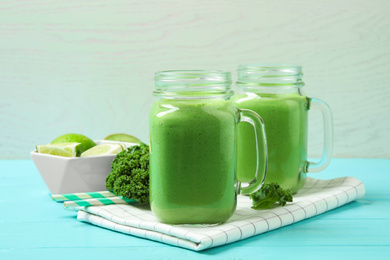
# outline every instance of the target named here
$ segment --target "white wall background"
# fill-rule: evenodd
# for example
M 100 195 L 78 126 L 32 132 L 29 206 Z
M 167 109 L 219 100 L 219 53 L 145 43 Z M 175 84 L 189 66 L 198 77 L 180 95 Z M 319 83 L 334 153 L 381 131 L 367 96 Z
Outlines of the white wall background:
M 334 114 L 335 134 L 334 157 L 373 157 L 390 158 L 390 14 L 390 0 L 336 0 L 318 1 L 302 0 L 250 1 L 216 0 L 167 1 L 91 0 L 54 0 L 26 1 L 0 0 L 0 159 L 27 159 L 36 145 L 49 143 L 57 136 L 70 132 L 82 133 L 94 139 L 101 139 L 110 133 L 127 132 L 148 141 L 148 110 L 152 102 L 153 74 L 157 70 L 178 69 L 221 69 L 235 72 L 237 64 L 259 62 L 283 62 L 302 64 L 304 69 L 305 90 L 308 96 L 321 98 L 331 106 Z M 311 116 L 310 139 L 310 156 L 318 156 L 321 152 L 321 130 L 320 121 L 314 112 Z

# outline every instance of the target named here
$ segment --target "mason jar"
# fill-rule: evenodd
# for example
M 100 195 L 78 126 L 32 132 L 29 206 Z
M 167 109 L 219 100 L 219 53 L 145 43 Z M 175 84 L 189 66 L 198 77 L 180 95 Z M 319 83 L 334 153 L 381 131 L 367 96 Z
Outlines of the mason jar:
M 328 105 L 321 100 L 307 97 L 303 91 L 302 66 L 277 64 L 247 64 L 238 66 L 238 80 L 236 84 L 239 90 L 234 99 L 234 104 L 241 109 L 249 109 L 256 112 L 263 118 L 267 135 L 268 155 L 268 168 L 266 182 L 277 182 L 281 187 L 289 189 L 295 194 L 304 184 L 308 172 L 317 172 L 326 168 L 330 161 L 332 155 L 333 137 L 332 113 Z M 251 179 L 256 165 L 256 144 L 253 140 L 254 132 L 250 125 L 240 124 L 238 128 L 238 181 L 246 181 Z M 308 137 L 308 111 L 316 107 L 322 112 L 324 132 L 324 147 L 321 161 L 314 163 L 307 160 Z
M 153 93 L 155 100 L 150 111 L 150 202 L 152 211 L 161 222 L 173 224 L 212 224 L 224 222 L 231 217 L 236 208 L 237 198 L 238 193 L 250 193 L 260 188 L 264 181 L 266 168 L 266 156 L 264 144 L 264 131 L 262 122 L 258 115 L 252 111 L 236 109 L 232 101 L 231 74 L 223 71 L 181 70 L 183 71 L 163 71 L 155 73 L 156 89 Z M 242 187 L 236 178 L 237 159 L 237 124 L 243 121 L 249 121 L 254 131 L 253 140 L 260 144 L 254 147 L 254 152 L 258 162 L 254 167 L 253 177 L 247 187 Z

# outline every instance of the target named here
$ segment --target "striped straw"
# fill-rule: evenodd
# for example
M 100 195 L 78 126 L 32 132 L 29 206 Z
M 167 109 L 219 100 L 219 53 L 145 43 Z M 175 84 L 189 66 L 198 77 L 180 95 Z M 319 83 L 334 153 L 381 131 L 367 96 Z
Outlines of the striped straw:
M 84 207 L 93 206 L 98 206 L 114 204 L 126 204 L 131 202 L 135 202 L 136 201 L 132 199 L 128 199 L 121 197 L 115 196 L 117 197 L 103 198 L 96 198 L 80 200 L 69 201 L 65 201 L 64 204 L 64 208 L 67 209 L 72 209 L 77 210 Z
M 97 192 L 78 193 L 66 194 L 52 194 L 51 196 L 51 200 L 58 202 L 69 201 L 80 200 L 96 198 L 103 198 L 116 197 L 116 196 L 113 192 L 107 191 L 99 191 Z

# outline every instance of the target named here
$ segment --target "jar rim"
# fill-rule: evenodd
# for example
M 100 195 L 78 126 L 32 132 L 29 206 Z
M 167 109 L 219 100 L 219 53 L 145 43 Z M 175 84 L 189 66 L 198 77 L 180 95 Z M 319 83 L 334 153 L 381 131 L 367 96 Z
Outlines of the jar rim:
M 281 63 L 282 64 L 274 63 L 253 63 L 251 64 L 242 64 L 238 66 L 238 70 L 253 70 L 272 69 L 283 69 L 288 68 L 301 70 L 302 68 L 302 66 L 297 64 Z
M 154 81 L 164 81 L 168 80 L 172 82 L 175 80 L 190 80 L 194 81 L 199 80 L 203 80 L 208 79 L 206 80 L 210 81 L 231 83 L 231 72 L 224 71 L 220 70 L 167 70 L 155 72 L 154 77 Z M 215 76 L 213 77 L 206 77 L 208 76 Z

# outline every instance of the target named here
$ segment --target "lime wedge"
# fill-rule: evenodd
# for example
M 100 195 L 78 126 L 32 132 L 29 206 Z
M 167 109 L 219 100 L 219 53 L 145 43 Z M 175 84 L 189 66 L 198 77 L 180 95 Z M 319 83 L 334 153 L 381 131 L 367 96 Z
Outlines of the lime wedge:
M 109 135 L 103 139 L 106 140 L 117 141 L 126 142 L 135 143 L 140 144 L 141 142 L 142 141 L 132 135 L 121 133 L 116 133 L 118 134 L 113 134 Z
M 69 133 L 70 134 L 65 134 L 61 136 L 58 137 L 51 142 L 51 144 L 74 143 L 72 142 L 80 143 L 82 144 L 82 148 L 81 153 L 87 150 L 96 145 L 91 139 L 81 134 Z
M 121 144 L 107 143 L 105 144 L 101 144 L 93 147 L 86 151 L 81 154 L 81 157 L 85 157 L 101 155 L 116 154 L 124 150 L 124 148 Z
M 82 144 L 74 142 L 72 143 L 51 144 L 45 145 L 38 145 L 36 148 L 37 152 L 40 153 L 48 154 L 53 155 L 67 157 L 75 157 L 80 155 L 81 153 L 82 148 Z

